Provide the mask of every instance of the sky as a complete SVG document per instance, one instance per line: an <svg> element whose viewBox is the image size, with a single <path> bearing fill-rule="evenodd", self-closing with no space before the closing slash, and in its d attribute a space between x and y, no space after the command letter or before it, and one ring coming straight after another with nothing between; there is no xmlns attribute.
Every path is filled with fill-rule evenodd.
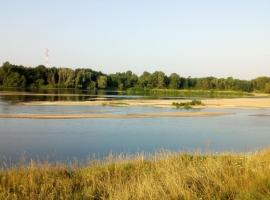
<svg viewBox="0 0 270 200"><path fill-rule="evenodd" d="M261 76L270 76L270 0L264 0L119 0L0 0L0 63L8 61L14 64L19 64L27 66L35 66L46 63L45 48L49 48L49 66L79 68L90 68L107 73L121 72L131 70L139 75L144 71L152 71L161 70L168 74L175 72L183 76L201 77L208 76L225 77L232 76L236 78L249 79Z"/></svg>

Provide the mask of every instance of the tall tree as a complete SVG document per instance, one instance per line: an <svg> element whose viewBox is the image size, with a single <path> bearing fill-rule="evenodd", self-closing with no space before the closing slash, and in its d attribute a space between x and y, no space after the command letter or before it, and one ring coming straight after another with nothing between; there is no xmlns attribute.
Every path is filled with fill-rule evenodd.
<svg viewBox="0 0 270 200"><path fill-rule="evenodd" d="M66 68L60 68L58 72L59 78L58 83L59 87L70 88L75 87L75 73L72 69Z"/></svg>

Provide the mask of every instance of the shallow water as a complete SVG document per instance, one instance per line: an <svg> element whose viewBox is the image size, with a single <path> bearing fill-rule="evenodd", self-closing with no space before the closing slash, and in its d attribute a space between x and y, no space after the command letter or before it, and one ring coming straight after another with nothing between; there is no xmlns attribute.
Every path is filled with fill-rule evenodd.
<svg viewBox="0 0 270 200"><path fill-rule="evenodd" d="M270 146L270 117L251 116L253 115L270 113L270 109L203 109L203 111L213 111L233 113L235 114L211 117L169 117L134 119L52 119L45 120L35 119L0 119L0 157L16 162L23 154L31 158L43 160L62 161L73 159L86 159L93 156L104 156L110 153L125 153L130 154L140 152L152 152L164 149L174 151L208 151L215 152L232 151L241 152L252 151ZM104 113L117 113L121 114L132 113L157 112L169 112L180 111L174 108L130 107L88 106L25 106L11 103L7 98L0 97L0 113L4 114L13 113L45 114ZM15 97L12 98L17 102L22 100Z"/></svg>

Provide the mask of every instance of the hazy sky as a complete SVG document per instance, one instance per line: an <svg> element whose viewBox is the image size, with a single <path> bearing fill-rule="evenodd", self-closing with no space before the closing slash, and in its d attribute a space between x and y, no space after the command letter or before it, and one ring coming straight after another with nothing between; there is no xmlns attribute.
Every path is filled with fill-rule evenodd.
<svg viewBox="0 0 270 200"><path fill-rule="evenodd" d="M49 48L50 66L75 67L88 67L108 73L122 71L131 70L139 74L146 70L149 71L162 70L167 73L176 72L183 76L203 76L212 75L220 77L232 76L247 79L262 75L270 76L270 0L167 0L161 1L153 0L10 0L0 0L0 62L9 61L15 64L21 64L29 66L34 66L45 63L45 48Z"/></svg>

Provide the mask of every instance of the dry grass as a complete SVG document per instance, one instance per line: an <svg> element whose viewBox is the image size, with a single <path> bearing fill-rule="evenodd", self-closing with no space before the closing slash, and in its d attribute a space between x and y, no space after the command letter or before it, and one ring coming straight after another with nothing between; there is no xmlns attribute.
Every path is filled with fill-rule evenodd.
<svg viewBox="0 0 270 200"><path fill-rule="evenodd" d="M75 199L115 199L120 200L131 199L175 199L179 200L184 199L264 199L270 199L270 150L266 150L255 153L243 155L239 154L204 155L196 154L174 154L166 153L154 155L149 159L145 159L142 155L131 159L126 158L110 159L104 162L95 162L85 167L73 167L69 168L63 165L37 164L32 164L8 169L0 171L0 198L3 199Z"/></svg>

